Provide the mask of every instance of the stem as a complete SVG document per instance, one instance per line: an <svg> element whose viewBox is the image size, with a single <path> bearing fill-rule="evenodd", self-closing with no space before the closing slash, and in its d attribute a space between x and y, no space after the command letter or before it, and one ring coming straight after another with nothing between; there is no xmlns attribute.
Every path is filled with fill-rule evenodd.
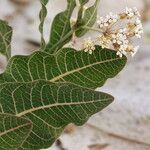
<svg viewBox="0 0 150 150"><path fill-rule="evenodd" d="M87 26L85 26L82 28L94 31L103 33L103 31L97 28L89 27Z"/></svg>

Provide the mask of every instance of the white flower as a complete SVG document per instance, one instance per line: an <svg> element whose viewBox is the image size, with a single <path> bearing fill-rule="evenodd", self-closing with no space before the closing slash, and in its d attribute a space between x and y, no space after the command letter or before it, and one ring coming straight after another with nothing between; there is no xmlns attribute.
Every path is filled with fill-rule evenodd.
<svg viewBox="0 0 150 150"><path fill-rule="evenodd" d="M90 39L92 38L89 38L85 40L83 46L85 52L89 52L89 54L93 54L92 53L95 49L94 42Z"/></svg>
<svg viewBox="0 0 150 150"><path fill-rule="evenodd" d="M123 55L121 51L117 51L116 55L117 55L122 58Z"/></svg>
<svg viewBox="0 0 150 150"><path fill-rule="evenodd" d="M137 8L135 6L133 9L134 15L135 15L139 17L141 16Z"/></svg>
<svg viewBox="0 0 150 150"><path fill-rule="evenodd" d="M126 15L130 18L134 17L134 13L132 9L127 7L126 8L126 12L125 10Z"/></svg>
<svg viewBox="0 0 150 150"><path fill-rule="evenodd" d="M109 15L106 16L107 20L108 21L106 22L113 23L117 22L119 18L117 14L112 14L114 13L110 12Z"/></svg>
<svg viewBox="0 0 150 150"><path fill-rule="evenodd" d="M121 45L119 49L116 54L120 56L121 58L123 55L127 55L127 54L126 50L128 46L126 45Z"/></svg>
<svg viewBox="0 0 150 150"><path fill-rule="evenodd" d="M137 38L141 38L141 36L143 33L143 27L140 19L138 17L135 22L135 29L134 33Z"/></svg>
<svg viewBox="0 0 150 150"><path fill-rule="evenodd" d="M111 11L109 14L110 15L108 15L105 17L100 17L98 21L97 22L99 28L102 28L107 27L117 22L119 18L119 16L115 14L114 15Z"/></svg>
<svg viewBox="0 0 150 150"><path fill-rule="evenodd" d="M127 28L118 30L116 34L112 34L112 43L115 44L115 43L121 46L121 45L125 45L129 43L128 42L126 34L126 29Z"/></svg>
<svg viewBox="0 0 150 150"><path fill-rule="evenodd" d="M84 51L89 53L90 55L95 49L94 44L98 44L102 46L102 48L105 48L114 49L119 57L123 57L123 55L131 54L133 56L135 55L139 47L140 46L133 46L131 38L136 37L140 39L143 33L143 28L141 20L138 18L140 15L137 9L138 8L126 8L125 12L124 12L121 14L113 14L111 11L107 16L103 17L100 17L97 22L98 26L98 29L94 29L94 31L102 32L101 33L97 38L94 42L90 39L86 40L84 44ZM117 24L114 28L114 24L120 23L120 25L118 27ZM120 27L123 23L124 27Z"/></svg>
<svg viewBox="0 0 150 150"><path fill-rule="evenodd" d="M102 48L109 48L109 46L108 46L110 42L110 40L103 35L99 35L98 38L98 44L101 45Z"/></svg>
<svg viewBox="0 0 150 150"><path fill-rule="evenodd" d="M120 50L124 52L122 53L125 54L127 53L123 51L126 51L126 50L128 46L129 45L121 45L119 49Z"/></svg>
<svg viewBox="0 0 150 150"><path fill-rule="evenodd" d="M128 18L134 18L132 17L136 16L140 17L140 14L137 8L136 7L132 8L134 9L126 7L126 9L125 14L126 14Z"/></svg>
<svg viewBox="0 0 150 150"><path fill-rule="evenodd" d="M131 52L132 57L136 54L139 48L139 46L135 46Z"/></svg>

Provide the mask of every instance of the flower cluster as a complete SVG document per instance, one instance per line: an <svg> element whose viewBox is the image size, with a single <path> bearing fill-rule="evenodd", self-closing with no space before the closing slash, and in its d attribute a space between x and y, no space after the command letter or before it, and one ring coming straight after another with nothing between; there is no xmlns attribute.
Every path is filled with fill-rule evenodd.
<svg viewBox="0 0 150 150"><path fill-rule="evenodd" d="M85 52L89 52L89 54L93 54L91 53L95 50L95 46L93 45L95 45L93 41L92 42L91 38L88 38L88 39L84 41L84 46L83 44L84 50Z"/></svg>
<svg viewBox="0 0 150 150"><path fill-rule="evenodd" d="M110 14L105 17L100 17L98 21L97 22L97 27L96 29L94 28L95 32L96 30L99 32L99 36L94 40L92 41L91 39L86 40L84 44L84 50L90 53L91 55L94 49L95 51L94 44L98 44L102 46L104 48L110 48L116 50L118 55L121 57L124 55L130 54L133 56L135 55L139 47L140 46L134 46L131 41L131 39L135 37L139 38L143 37L141 36L143 33L143 29L142 24L140 18L139 20L140 15L137 9L136 8L130 9L132 8L126 8L125 12L118 14L108 13ZM121 27L119 26L121 23Z"/></svg>

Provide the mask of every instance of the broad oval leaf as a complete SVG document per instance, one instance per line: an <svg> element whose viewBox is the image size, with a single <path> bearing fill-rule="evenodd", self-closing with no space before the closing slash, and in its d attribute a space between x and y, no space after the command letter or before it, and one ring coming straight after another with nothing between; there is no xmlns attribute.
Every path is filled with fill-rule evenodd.
<svg viewBox="0 0 150 150"><path fill-rule="evenodd" d="M3 150L15 150L21 146L29 135L32 129L32 122L29 120L24 118L18 117L8 114L0 113L0 149ZM8 100L10 99L6 99L4 100ZM1 100L2 98L2 97L0 98ZM3 108L1 107L0 107L1 109Z"/></svg>
<svg viewBox="0 0 150 150"><path fill-rule="evenodd" d="M5 83L0 85L0 98L1 112L5 113L9 113L14 115L18 117L24 117L32 122L33 127L30 133L18 149L19 150L27 149L38 150L42 148L46 148L50 147L53 143L60 135L66 125L70 123L73 123L77 125L81 125L85 123L91 115L101 110L112 102L113 97L109 95L104 93L98 92L68 83L52 83L48 81L39 80L34 82L22 83ZM15 131L16 135L20 133L22 131ZM12 148L14 144L12 140L12 145L9 143ZM8 136L13 137L13 133ZM13 123L9 126L15 126ZM6 125L5 122L2 124Z"/></svg>
<svg viewBox="0 0 150 150"><path fill-rule="evenodd" d="M125 56L121 57L117 56L115 51L106 49L102 49L100 46L96 46L96 50L94 51L92 55L88 54L83 51L77 51L75 50L70 48L66 48L61 51L58 55L50 55L44 52L36 52L29 56L16 56L11 59L7 67L6 71L2 74L0 76L0 83L11 82L27 82L36 80L41 79L47 80L53 82L58 82L62 81L69 82L85 87L92 88L94 89L103 85L108 78L111 78L115 76L123 69L125 65L127 60Z"/></svg>
<svg viewBox="0 0 150 150"><path fill-rule="evenodd" d="M0 53L6 56L8 60L10 58L11 54L11 44L12 32L12 28L8 25L9 24L5 21L0 20Z"/></svg>
<svg viewBox="0 0 150 150"><path fill-rule="evenodd" d="M61 48L67 43L71 40L73 33L74 32L72 28L71 27L70 19L72 15L72 13L76 5L76 1L74 0L67 0L68 4L67 9L63 12L59 13L54 19L54 21L53 21L51 30L50 39L48 43L45 51L49 53L54 53L56 52Z"/></svg>

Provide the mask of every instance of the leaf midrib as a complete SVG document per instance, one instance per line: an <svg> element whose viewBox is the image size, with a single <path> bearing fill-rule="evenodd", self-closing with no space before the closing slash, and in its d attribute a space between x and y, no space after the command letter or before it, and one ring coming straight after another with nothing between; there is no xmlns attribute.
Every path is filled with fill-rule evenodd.
<svg viewBox="0 0 150 150"><path fill-rule="evenodd" d="M18 117L21 117L29 113L31 113L38 110L43 109L55 107L62 106L67 106L76 105L87 104L99 102L102 102L107 101L112 99L110 98L106 98L108 99L99 100L101 99L90 101L77 102L67 103L58 103L47 105L34 108L29 109L15 115Z"/></svg>
<svg viewBox="0 0 150 150"><path fill-rule="evenodd" d="M89 67L93 67L92 66L100 64L109 62L118 60L123 59L121 60L126 59L124 57L122 58L118 57L120 58L116 58L103 61L99 62L95 62L95 63L84 66L80 68L75 68L77 69L66 72L63 74L61 74L49 80L43 79L39 79L23 82L24 81L19 82L21 81L14 81L8 82L0 83L1 86L6 84L10 84L15 83L13 84L20 83L31 83L32 81L32 83L36 82L40 80L41 82L41 80L46 81L44 80L51 82L55 82L61 79L62 79L67 76L76 72L78 72ZM51 55L47 53L48 55L53 56ZM45 51L44 53L46 53Z"/></svg>
<svg viewBox="0 0 150 150"><path fill-rule="evenodd" d="M76 72L78 72L82 70L93 66L96 65L109 62L121 59L123 58L113 58L115 59L104 60L106 61L97 62L92 64L86 65L88 66L84 66L80 68L78 68L74 70L69 71L65 73L55 77L52 79L48 81L52 82L55 82L61 79L66 76L67 76Z"/></svg>

